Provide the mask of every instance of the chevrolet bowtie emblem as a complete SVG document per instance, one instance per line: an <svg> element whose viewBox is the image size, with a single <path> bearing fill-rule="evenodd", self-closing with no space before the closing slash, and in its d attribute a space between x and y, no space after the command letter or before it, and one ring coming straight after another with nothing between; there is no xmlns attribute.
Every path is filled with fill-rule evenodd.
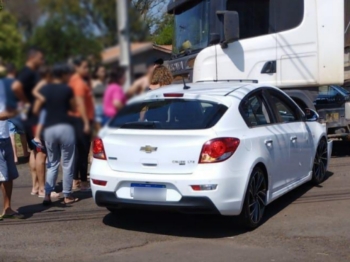
<svg viewBox="0 0 350 262"><path fill-rule="evenodd" d="M148 145L147 146L141 147L140 151L143 151L147 153L151 153L157 151L157 147L153 147Z"/></svg>

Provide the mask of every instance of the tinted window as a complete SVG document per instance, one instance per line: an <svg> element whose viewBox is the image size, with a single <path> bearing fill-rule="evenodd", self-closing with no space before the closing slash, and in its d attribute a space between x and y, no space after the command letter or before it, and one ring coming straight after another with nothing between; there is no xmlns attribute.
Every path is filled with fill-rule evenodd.
<svg viewBox="0 0 350 262"><path fill-rule="evenodd" d="M302 22L304 14L304 0L227 0L227 10L236 11L239 13L240 25L240 38L242 39L264 35L287 30L297 27Z"/></svg>
<svg viewBox="0 0 350 262"><path fill-rule="evenodd" d="M144 129L171 129L175 130L194 129L204 129L212 127L217 123L226 111L227 107L213 102L194 100L172 99L168 99L166 100L158 100L150 101L128 105L121 110L115 118L111 122L109 126L119 128Z"/></svg>
<svg viewBox="0 0 350 262"><path fill-rule="evenodd" d="M241 106L241 112L243 115L243 117L247 123L248 127L252 127L264 125L271 124L270 116L269 116L265 103L264 103L262 98L260 94L255 94L242 101Z"/></svg>
<svg viewBox="0 0 350 262"><path fill-rule="evenodd" d="M302 117L300 110L290 101L282 94L276 91L270 91L270 99L276 113L278 122L283 123L294 122L299 121L303 118Z"/></svg>

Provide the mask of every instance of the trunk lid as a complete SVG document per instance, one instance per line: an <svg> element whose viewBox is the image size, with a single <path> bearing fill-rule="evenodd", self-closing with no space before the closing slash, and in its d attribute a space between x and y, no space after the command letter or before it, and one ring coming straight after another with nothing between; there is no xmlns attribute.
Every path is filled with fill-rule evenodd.
<svg viewBox="0 0 350 262"><path fill-rule="evenodd" d="M197 130L165 130L141 130L118 129L111 130L104 136L103 141L108 163L112 170L122 172L159 174L191 174L197 166L202 148L205 142L215 137L215 133L213 129Z"/></svg>

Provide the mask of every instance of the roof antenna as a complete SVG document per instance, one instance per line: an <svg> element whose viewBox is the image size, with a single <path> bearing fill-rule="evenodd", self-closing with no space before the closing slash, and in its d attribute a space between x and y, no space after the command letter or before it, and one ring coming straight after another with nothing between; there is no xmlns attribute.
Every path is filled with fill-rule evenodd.
<svg viewBox="0 0 350 262"><path fill-rule="evenodd" d="M186 85L185 79L186 78L182 77L183 78L183 82L184 86L183 89L186 90L190 89L191 87Z"/></svg>

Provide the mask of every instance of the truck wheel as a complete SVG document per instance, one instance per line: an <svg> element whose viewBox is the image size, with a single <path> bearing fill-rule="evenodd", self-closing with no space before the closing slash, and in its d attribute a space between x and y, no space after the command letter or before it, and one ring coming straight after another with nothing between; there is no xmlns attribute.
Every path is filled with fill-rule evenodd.
<svg viewBox="0 0 350 262"><path fill-rule="evenodd" d="M326 172L327 172L326 168L328 163L328 152L327 143L325 139L321 139L317 148L313 166L313 170L312 179L313 184L318 185L323 182L326 176Z"/></svg>
<svg viewBox="0 0 350 262"><path fill-rule="evenodd" d="M264 213L266 205L267 187L267 183L264 172L261 168L257 166L253 169L248 185L243 207L241 215L243 222L248 229L254 229L258 227L260 223Z"/></svg>

